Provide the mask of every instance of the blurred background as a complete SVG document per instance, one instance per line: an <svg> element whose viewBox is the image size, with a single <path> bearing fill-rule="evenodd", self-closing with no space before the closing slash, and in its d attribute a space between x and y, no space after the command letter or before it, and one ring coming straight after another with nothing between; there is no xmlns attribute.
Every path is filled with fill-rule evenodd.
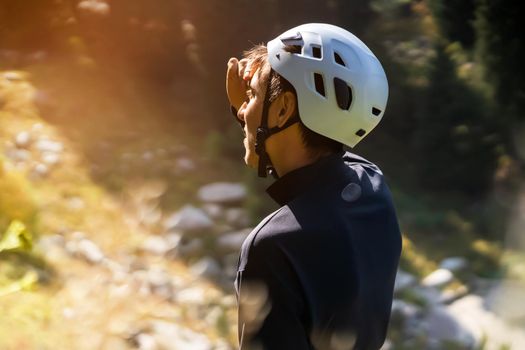
<svg viewBox="0 0 525 350"><path fill-rule="evenodd" d="M226 62L252 45L267 41L290 27L309 22L325 22L342 26L360 37L382 62L390 83L390 99L383 123L354 150L381 166L393 193L405 242L385 349L525 349L525 189L524 185L525 137L525 37L517 0L287 0L0 0L0 349L234 349L237 343L236 309L233 282L240 243L259 220L278 207L263 193L272 180L262 180L243 164L242 134L230 113L224 89Z"/></svg>

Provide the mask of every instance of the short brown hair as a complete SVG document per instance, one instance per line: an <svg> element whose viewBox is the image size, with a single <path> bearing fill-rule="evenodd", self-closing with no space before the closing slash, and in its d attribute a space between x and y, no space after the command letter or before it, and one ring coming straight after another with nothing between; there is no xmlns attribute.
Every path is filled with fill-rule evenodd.
<svg viewBox="0 0 525 350"><path fill-rule="evenodd" d="M339 142L319 134L306 127L301 120L299 124L303 141L306 147L314 154L319 154L326 151L331 152L340 152L344 146ZM295 114L300 118L297 101L297 94L295 89L291 83L272 69L270 74L269 81L270 86L268 99L270 104L274 101L283 93L289 91L294 94L296 101L296 107ZM244 52L243 57L248 59L253 66L262 67L269 65L267 47L263 44L259 44ZM296 46L287 46L285 50L292 53L300 53L300 47ZM260 76L262 69L257 72Z"/></svg>

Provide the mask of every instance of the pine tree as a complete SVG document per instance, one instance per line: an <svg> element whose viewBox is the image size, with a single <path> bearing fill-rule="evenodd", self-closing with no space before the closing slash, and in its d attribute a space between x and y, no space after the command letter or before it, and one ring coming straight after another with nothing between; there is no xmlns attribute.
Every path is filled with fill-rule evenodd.
<svg viewBox="0 0 525 350"><path fill-rule="evenodd" d="M429 85L424 95L423 107L418 120L417 130L414 136L415 153L417 154L420 180L423 185L431 189L457 191L469 194L479 194L485 192L490 186L496 158L494 150L497 138L497 130L488 117L483 99L468 86L456 76L455 66L442 45L438 45L435 58L431 63L429 74Z"/></svg>
<svg viewBox="0 0 525 350"><path fill-rule="evenodd" d="M525 119L525 47L524 43L525 32L521 17L520 2L512 0L480 0L476 15L475 25L477 36L476 49L479 61L483 64L486 80L492 85L495 97L509 120Z"/></svg>

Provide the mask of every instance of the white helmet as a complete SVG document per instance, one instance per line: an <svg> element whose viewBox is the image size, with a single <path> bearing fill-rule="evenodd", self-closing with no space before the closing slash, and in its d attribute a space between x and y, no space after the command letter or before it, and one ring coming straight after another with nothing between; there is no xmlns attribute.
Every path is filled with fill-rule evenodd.
<svg viewBox="0 0 525 350"><path fill-rule="evenodd" d="M379 61L367 46L359 39L348 31L333 25L317 23L309 23L290 29L271 41L267 45L270 66L293 85L297 94L299 114L302 122L310 129L322 135L353 147L379 123L385 111L388 95L388 82L384 71ZM300 47L300 53L291 53L284 48L290 45Z"/></svg>

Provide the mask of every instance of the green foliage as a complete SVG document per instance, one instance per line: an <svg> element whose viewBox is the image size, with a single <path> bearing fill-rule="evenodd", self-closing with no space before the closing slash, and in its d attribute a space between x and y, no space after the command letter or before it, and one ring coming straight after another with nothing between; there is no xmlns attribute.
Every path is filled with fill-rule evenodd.
<svg viewBox="0 0 525 350"><path fill-rule="evenodd" d="M25 251L31 251L33 244L33 239L31 234L23 223L16 220L11 223L7 229L0 237L0 253L4 252Z"/></svg>
<svg viewBox="0 0 525 350"><path fill-rule="evenodd" d="M508 121L514 119L523 119L525 107L525 71L524 67L525 57L525 45L523 45L524 32L522 18L521 3L513 0L480 0L476 15L475 26L477 33L476 51L479 59L484 66L485 77L492 86L496 98L505 113L504 118Z"/></svg>
<svg viewBox="0 0 525 350"><path fill-rule="evenodd" d="M425 92L416 132L414 136L414 148L418 161L419 181L426 187L434 190L457 191L469 194L480 194L487 190L490 186L497 157L496 148L499 137L497 124L491 120L487 111L488 107L483 98L457 77L455 67L442 44L437 46L435 58L432 62L428 76L429 85Z"/></svg>
<svg viewBox="0 0 525 350"><path fill-rule="evenodd" d="M36 202L32 195L31 186L23 174L15 171L11 171L3 170L1 163L0 164L0 232L6 229L12 221L17 220L27 225L29 230L32 232L36 223L37 209Z"/></svg>
<svg viewBox="0 0 525 350"><path fill-rule="evenodd" d="M433 13L436 21L444 37L451 41L451 42L458 41L465 47L470 47L474 44L475 34L473 26L473 22L475 18L476 0L429 0L429 6Z"/></svg>

